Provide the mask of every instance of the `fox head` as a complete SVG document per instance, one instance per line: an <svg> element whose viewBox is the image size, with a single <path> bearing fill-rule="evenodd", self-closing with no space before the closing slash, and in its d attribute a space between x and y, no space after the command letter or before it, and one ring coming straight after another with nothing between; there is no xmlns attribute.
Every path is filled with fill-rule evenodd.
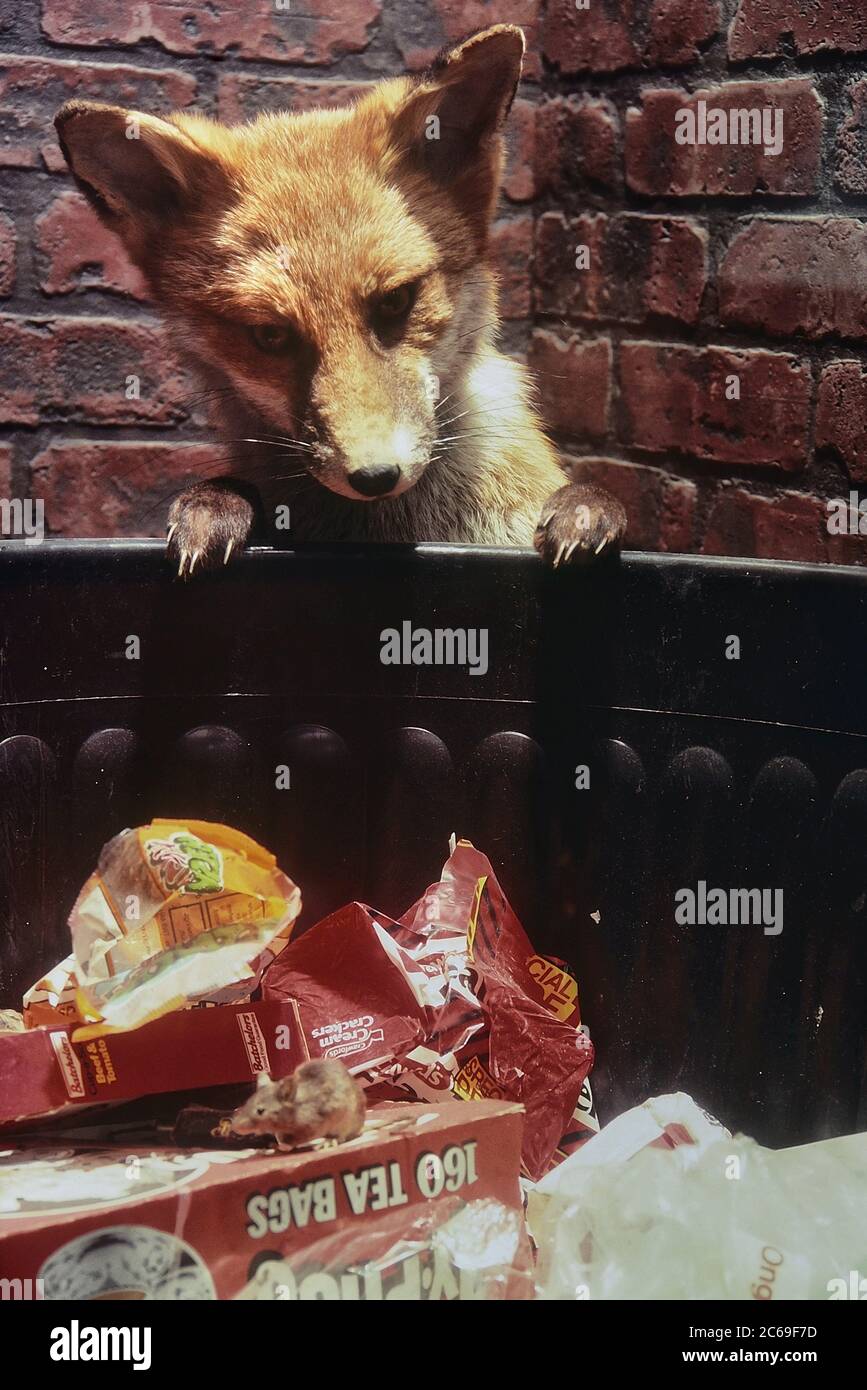
<svg viewBox="0 0 867 1390"><path fill-rule="evenodd" d="M437 409L495 327L494 279L486 267L486 247L504 160L501 128L519 82L524 43L520 28L502 24L474 36L442 55L424 75L387 80L349 109L262 116L247 125L229 128L201 116L176 113L166 118L78 100L63 106L55 121L64 154L77 181L105 223L120 236L182 346L205 373L232 418L284 443L316 480L335 492L359 501L397 496L415 484L439 449Z"/></svg>

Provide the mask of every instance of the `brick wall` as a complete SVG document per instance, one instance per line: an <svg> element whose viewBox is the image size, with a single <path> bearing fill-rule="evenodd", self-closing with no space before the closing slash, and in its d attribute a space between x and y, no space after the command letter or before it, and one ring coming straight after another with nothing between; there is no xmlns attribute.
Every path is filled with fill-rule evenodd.
<svg viewBox="0 0 867 1390"><path fill-rule="evenodd" d="M522 23L530 41L527 79L512 116L511 154L496 242L503 287L504 342L537 370L545 415L567 459L623 497L630 515L630 543L637 547L867 563L867 537L828 535L825 503L867 483L867 201L867 8L858 0L577 0L432 0L315 0L280 11L274 0L218 0L186 6L171 0L68 0L0 1L0 496L43 496L50 531L70 535L160 534L169 499L209 456L206 409L172 357L136 273L70 184L53 135L52 113L72 93L161 112L186 105L233 122L263 110L331 103L385 74L422 66L444 42L497 19ZM676 143L678 112L707 108L782 111L783 150Z"/></svg>
<svg viewBox="0 0 867 1390"><path fill-rule="evenodd" d="M844 498L867 481L867 133L867 5L861 0L591 0L583 11L571 0L548 0L540 28L545 77L536 122L533 362L539 366L545 408L565 449L622 498L630 512L630 542L645 547L821 561L867 563L867 536L828 534L826 498ZM764 147L677 143L678 112L703 100L707 108L782 111L783 150L766 155ZM584 246L589 268L576 271L576 248Z"/></svg>

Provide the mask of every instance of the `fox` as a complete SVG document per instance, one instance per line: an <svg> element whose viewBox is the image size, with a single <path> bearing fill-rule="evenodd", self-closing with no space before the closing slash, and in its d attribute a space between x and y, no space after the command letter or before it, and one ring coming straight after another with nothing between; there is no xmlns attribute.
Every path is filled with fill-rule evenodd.
<svg viewBox="0 0 867 1390"><path fill-rule="evenodd" d="M73 98L54 117L60 145L74 180L141 272L178 352L200 378L213 410L227 466L181 491L168 508L167 551L182 578L227 564L250 540L289 517L293 542L437 542L505 547L532 545L553 566L593 561L620 548L628 520L621 504L595 485L567 480L540 419L528 370L497 348L499 323L490 234L505 162L504 128L520 79L526 42L519 26L498 23L444 50L426 71L383 80L348 107L260 115L246 124L227 126L203 115L177 111L165 117Z"/></svg>

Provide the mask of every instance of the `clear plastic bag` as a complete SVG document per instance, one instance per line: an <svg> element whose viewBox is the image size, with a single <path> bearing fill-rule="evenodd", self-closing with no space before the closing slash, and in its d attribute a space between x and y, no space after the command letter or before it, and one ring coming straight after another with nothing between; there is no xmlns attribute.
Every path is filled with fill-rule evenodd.
<svg viewBox="0 0 867 1390"><path fill-rule="evenodd" d="M78 1043L109 1032L135 1029L171 1011L199 1001L230 1002L250 995L263 968L286 943L301 907L300 889L280 870L273 855L247 836L227 826L201 821L156 820L144 826L123 831L102 847L97 868L80 891L69 920L73 953L28 990L23 1000L26 1027L83 1022L72 1039Z"/></svg>
<svg viewBox="0 0 867 1390"><path fill-rule="evenodd" d="M546 1181L550 1189L531 1202L531 1227L539 1247L538 1296L547 1299L748 1299L759 1300L867 1298L867 1133L779 1151L768 1150L743 1135L732 1138L720 1127L718 1133L671 1147L656 1141L631 1155L605 1164L593 1163L593 1141Z"/></svg>

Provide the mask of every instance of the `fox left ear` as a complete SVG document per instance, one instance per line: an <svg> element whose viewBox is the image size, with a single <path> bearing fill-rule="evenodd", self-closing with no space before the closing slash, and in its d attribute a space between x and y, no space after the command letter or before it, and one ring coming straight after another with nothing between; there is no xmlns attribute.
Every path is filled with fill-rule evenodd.
<svg viewBox="0 0 867 1390"><path fill-rule="evenodd" d="M474 221L486 227L496 198L504 158L501 128L509 112L520 78L525 44L522 29L512 25L497 25L472 36L451 50L444 51L410 91L394 118L395 139L406 157L435 180L447 185Z"/></svg>
<svg viewBox="0 0 867 1390"><path fill-rule="evenodd" d="M55 125L63 154L77 182L105 224L120 235L133 259L147 274L159 254L167 228L178 219L195 214L197 207L216 201L216 191L226 184L218 162L171 119L164 119L117 107L72 99L57 112Z"/></svg>

